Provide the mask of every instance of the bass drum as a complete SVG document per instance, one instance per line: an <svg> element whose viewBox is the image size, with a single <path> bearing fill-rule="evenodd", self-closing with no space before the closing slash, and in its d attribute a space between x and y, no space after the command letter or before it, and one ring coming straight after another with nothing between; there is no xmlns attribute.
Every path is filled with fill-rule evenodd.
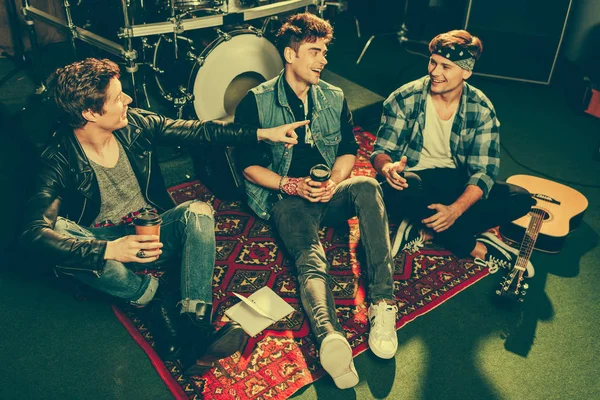
<svg viewBox="0 0 600 400"><path fill-rule="evenodd" d="M184 35L178 35L176 41L170 36L161 36L155 46L153 63L156 74L156 82L161 95L177 107L192 105L197 118L203 120L232 120L237 105L249 90L257 85L278 75L283 68L283 62L275 46L258 31L253 29L237 29L229 32L217 31L219 36L203 47L208 40L206 33L201 30L188 32ZM198 55L199 47L204 48Z"/></svg>

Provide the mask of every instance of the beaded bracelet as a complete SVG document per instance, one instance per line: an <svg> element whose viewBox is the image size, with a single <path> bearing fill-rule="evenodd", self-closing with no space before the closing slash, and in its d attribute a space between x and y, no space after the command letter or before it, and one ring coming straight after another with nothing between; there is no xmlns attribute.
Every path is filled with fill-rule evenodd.
<svg viewBox="0 0 600 400"><path fill-rule="evenodd" d="M288 177L286 176L282 176L279 183L279 192L281 193L285 193L283 188L283 184L284 180Z"/></svg>

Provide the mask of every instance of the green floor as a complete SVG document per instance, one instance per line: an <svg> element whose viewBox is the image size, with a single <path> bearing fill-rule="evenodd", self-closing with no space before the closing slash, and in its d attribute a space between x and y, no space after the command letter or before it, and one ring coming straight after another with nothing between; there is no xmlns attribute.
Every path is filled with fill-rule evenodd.
<svg viewBox="0 0 600 400"><path fill-rule="evenodd" d="M496 285L496 276L488 277L462 292L436 309L412 322L398 332L399 348L395 359L379 360L368 351L354 361L361 379L357 387L339 391L328 377L297 392L297 399L595 399L600 398L600 385L597 362L600 357L600 293L600 248L597 241L600 228L600 189L573 185L587 197L590 204L581 227L570 234L562 252L552 255L535 252L531 258L537 270L522 308L508 309L497 304L492 294ZM171 396L142 350L135 344L115 317L107 304L94 300L82 302L45 281L34 277L32 266L25 263L4 261L0 270L0 399L167 399ZM600 120L573 112L567 105L560 86L549 87L473 77L472 83L484 91L494 104L501 122L502 143L520 163L556 178L592 185L600 185L600 162L592 160L600 139ZM397 43L384 38L375 40L360 66L353 65L362 45L349 31L331 47L329 67L332 71L385 97L396 87L426 73L426 59L405 52ZM19 74L1 88L0 102L11 111L17 111L32 87L24 74ZM518 173L533 174L502 152L502 178ZM1 76L12 67L6 60L0 60ZM376 129L370 121L366 128ZM8 217L13 211L2 210Z"/></svg>

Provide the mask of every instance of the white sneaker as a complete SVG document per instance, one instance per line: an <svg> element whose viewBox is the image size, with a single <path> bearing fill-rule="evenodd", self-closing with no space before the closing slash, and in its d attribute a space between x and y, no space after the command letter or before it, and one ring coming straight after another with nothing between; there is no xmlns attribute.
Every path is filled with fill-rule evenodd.
<svg viewBox="0 0 600 400"><path fill-rule="evenodd" d="M338 333L332 333L327 335L321 344L320 349L320 362L327 373L333 378L334 382L338 388L343 389L349 388L355 386L359 380L358 374L354 366L351 347L345 337Z"/></svg>
<svg viewBox="0 0 600 400"><path fill-rule="evenodd" d="M398 345L398 341L395 327L396 325L396 318L398 310L397 306L388 304L383 300L377 304L369 306L368 315L370 326L370 330L368 344L375 355L384 359L391 359L396 353Z"/></svg>

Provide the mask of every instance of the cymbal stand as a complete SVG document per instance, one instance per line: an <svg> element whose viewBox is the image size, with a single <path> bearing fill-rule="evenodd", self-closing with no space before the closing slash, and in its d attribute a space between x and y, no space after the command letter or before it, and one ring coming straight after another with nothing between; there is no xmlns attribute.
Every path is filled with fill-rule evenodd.
<svg viewBox="0 0 600 400"><path fill-rule="evenodd" d="M137 108L139 106L138 99L137 95L135 74L138 70L138 65L136 62L137 54L133 48L132 41L131 37L123 38L125 42L125 48L128 55L125 59L126 63L126 71L129 73L131 85L131 89L130 91L133 95L133 101ZM127 4L128 0L121 0L124 22L124 29L128 32L131 28L130 21L128 13L128 6Z"/></svg>
<svg viewBox="0 0 600 400"><path fill-rule="evenodd" d="M363 49L356 62L356 66L360 63L367 50L372 42L376 37L381 37L395 35L398 39L401 45L408 43L425 44L427 46L428 42L417 40L410 39L407 37L408 29L406 23L407 18L408 14L408 8L409 0L406 0L404 9L403 22L400 31L395 31L377 34L372 35L368 40L363 48ZM358 28L358 20L356 20L357 24L357 30Z"/></svg>
<svg viewBox="0 0 600 400"><path fill-rule="evenodd" d="M34 80L36 85L35 94L41 94L45 92L46 88L44 84L43 75L41 68L41 52L37 38L37 35L35 30L34 21L29 14L23 11L24 18L26 23L28 35L31 43L33 74ZM24 7L29 4L29 0L23 0ZM9 0L7 3L11 1Z"/></svg>
<svg viewBox="0 0 600 400"><path fill-rule="evenodd" d="M5 3L7 16L12 40L14 48L14 55L10 55L3 51L2 56L9 58L15 63L15 68L0 79L0 86L4 85L7 82L15 75L19 72L19 70L25 66L26 60L24 48L18 28L18 24L17 11L14 2L11 0L7 0Z"/></svg>

